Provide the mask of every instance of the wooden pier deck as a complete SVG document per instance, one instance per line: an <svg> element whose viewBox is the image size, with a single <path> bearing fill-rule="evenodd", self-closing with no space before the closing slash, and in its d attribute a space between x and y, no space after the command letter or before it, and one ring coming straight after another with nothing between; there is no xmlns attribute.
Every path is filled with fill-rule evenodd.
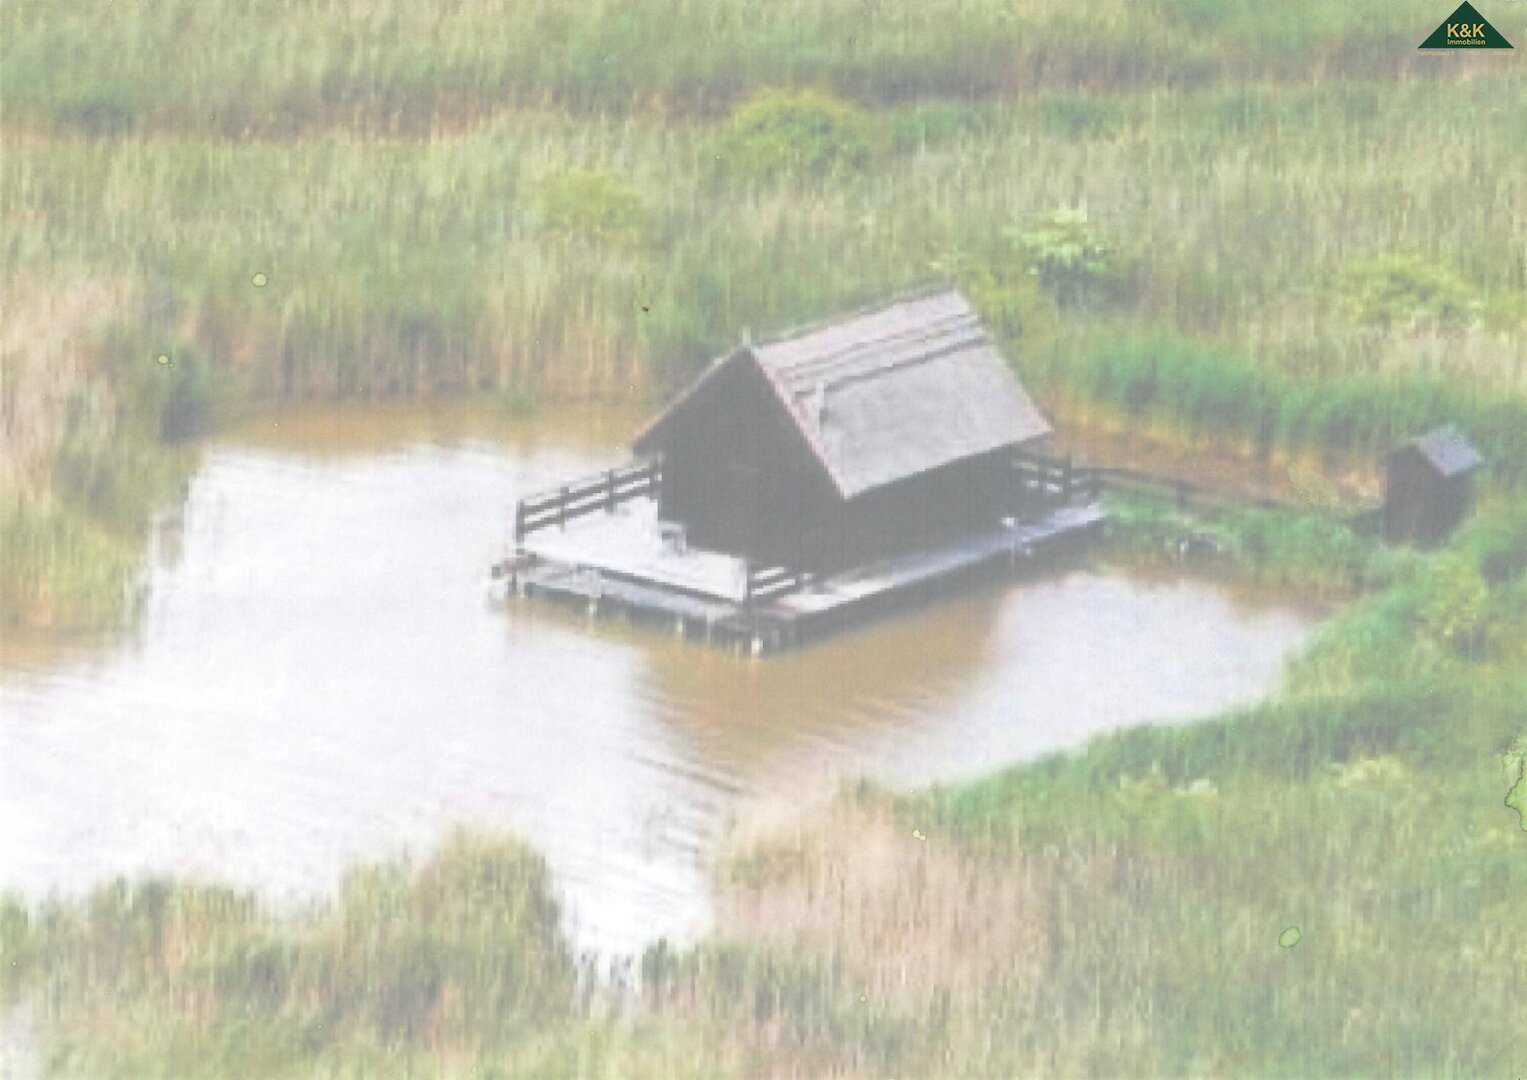
<svg viewBox="0 0 1527 1080"><path fill-rule="evenodd" d="M964 537L943 546L875 562L759 599L747 601L748 568L743 560L709 551L677 551L665 545L656 530L655 510L648 500L635 500L605 514L556 531L546 530L522 541L521 554L502 565L513 595L545 598L581 607L592 614L615 615L666 626L678 633L757 656L788 648L879 616L896 607L925 600L983 572L1008 570L1069 541L1083 538L1101 526L1107 515L1097 504L1054 507L1039 518Z"/></svg>
<svg viewBox="0 0 1527 1080"><path fill-rule="evenodd" d="M595 569L633 580L695 596L739 603L745 599L747 567L743 560L720 553L697 549L677 550L664 542L659 531L655 502L649 498L625 502L611 512L590 515L563 529L546 529L526 536L521 542L521 551L547 564Z"/></svg>

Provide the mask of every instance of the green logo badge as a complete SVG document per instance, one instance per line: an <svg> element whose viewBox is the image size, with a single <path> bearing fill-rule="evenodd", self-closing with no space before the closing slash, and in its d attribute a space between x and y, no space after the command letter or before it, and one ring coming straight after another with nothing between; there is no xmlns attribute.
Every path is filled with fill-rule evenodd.
<svg viewBox="0 0 1527 1080"><path fill-rule="evenodd" d="M1422 50L1460 48L1489 49L1512 49L1512 45L1465 0L1418 48Z"/></svg>

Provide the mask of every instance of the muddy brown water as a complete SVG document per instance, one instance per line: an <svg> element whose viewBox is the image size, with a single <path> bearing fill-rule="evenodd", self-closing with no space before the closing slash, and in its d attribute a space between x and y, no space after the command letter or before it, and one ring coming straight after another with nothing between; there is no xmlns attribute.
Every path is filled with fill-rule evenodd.
<svg viewBox="0 0 1527 1080"><path fill-rule="evenodd" d="M548 857L580 944L627 952L660 935L682 939L704 928L708 912L708 860L736 815L809 806L855 775L906 788L976 776L1128 724L1198 718L1275 690L1285 658L1310 632L1315 616L1292 606L1254 602L1206 583L1076 569L1007 582L768 661L745 661L655 632L504 599L487 572L502 551L515 496L612 462L636 417L595 410L517 421L476 409L396 409L305 414L258 422L208 447L181 512L160 528L150 560L148 601L135 631L119 639L61 651L9 640L0 669L0 887L32 896L78 893L116 874L165 873L251 885L278 900L299 902L332 889L348 863L428 848L455 823L504 829L523 835Z"/></svg>

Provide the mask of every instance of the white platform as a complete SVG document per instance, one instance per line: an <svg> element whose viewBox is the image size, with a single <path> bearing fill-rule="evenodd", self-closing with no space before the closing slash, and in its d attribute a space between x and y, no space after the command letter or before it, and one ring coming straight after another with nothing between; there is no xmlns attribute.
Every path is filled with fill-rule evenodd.
<svg viewBox="0 0 1527 1080"><path fill-rule="evenodd" d="M522 544L526 552L548 561L575 567L585 567L655 583L700 595L740 603L745 599L746 568L743 560L723 554L691 548L678 553L659 536L655 502L650 499L635 499L618 506L613 513L592 514L569 523L565 528L546 528L531 534Z"/></svg>

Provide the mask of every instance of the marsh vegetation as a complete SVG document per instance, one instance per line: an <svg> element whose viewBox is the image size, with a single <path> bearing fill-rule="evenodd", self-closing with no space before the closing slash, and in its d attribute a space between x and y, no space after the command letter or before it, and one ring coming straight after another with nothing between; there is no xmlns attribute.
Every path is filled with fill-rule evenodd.
<svg viewBox="0 0 1527 1080"><path fill-rule="evenodd" d="M494 393L516 409L559 398L657 398L738 337L809 319L930 276L954 277L973 297L1050 400L1166 412L1189 427L1228 430L1256 449L1368 454L1443 417L1468 424L1503 470L1522 460L1524 245L1521 148L1510 109L1520 78L1484 57L1449 67L1419 63L1393 10L1359 3L1333 13L1303 5L1040 5L1018 13L967 0L863 13L837 0L778 10L682 2L578 7L547 0L505 14L475 5L273 5L244 11L93 2L58 20L32 6L9 17L0 228L8 274L3 372L8 491L47 496L55 449L68 437L113 443L123 416L158 441L194 435L236 410L293 400ZM74 625L114 621L122 605L76 602L75 557L16 544L4 561L6 618ZM100 548L111 532L61 511L66 548Z"/></svg>
<svg viewBox="0 0 1527 1080"><path fill-rule="evenodd" d="M458 839L426 866L362 869L334 904L294 919L224 889L165 883L105 886L87 902L0 907L0 980L41 1010L59 1073L97 1076L846 1073L1521 1073L1524 848L1501 758L1527 728L1527 528L1522 515L1527 439L1527 161L1512 54L1420 58L1414 12L1379 3L919 3L566 2L88 3L7 10L0 119L0 626L115 627L127 615L148 522L194 467L194 438L248 409L301 401L479 394L520 412L557 399L651 400L736 339L811 318L928 276L954 277L996 329L1039 396L1071 422L1138 423L1246 453L1363 470L1394 440L1454 420L1483 447L1492 471L1481 518L1438 553L1392 552L1322 521L1247 513L1218 520L1227 573L1359 599L1297 662L1278 700L1195 727L1134 729L970 785L913 796L850 792L825 823L750 843L720 869L725 911L712 941L647 955L640 1019L615 1026L588 1009L536 856L511 841ZM1116 554L1152 560L1184 525L1161 507L1126 506Z"/></svg>
<svg viewBox="0 0 1527 1080"><path fill-rule="evenodd" d="M51 1063L64 1075L529 1075L925 1075L1489 1072L1517 1067L1523 1003L1513 990L1527 941L1519 916L1527 837L1506 801L1524 694L1522 642L1527 640L1527 515L1496 504L1444 551L1395 558L1383 585L1330 624L1290 669L1290 684L1277 700L1197 725L1130 729L972 783L901 796L857 785L819 817L742 834L718 867L719 925L696 947L650 946L615 988L590 981L565 939L540 858L515 842L458 835L423 865L387 864L353 870L337 900L295 917L225 889L157 882L105 885L85 901L0 907L7 990L39 1003L54 1035ZM1284 561L1289 581L1324 581L1317 562Z"/></svg>

